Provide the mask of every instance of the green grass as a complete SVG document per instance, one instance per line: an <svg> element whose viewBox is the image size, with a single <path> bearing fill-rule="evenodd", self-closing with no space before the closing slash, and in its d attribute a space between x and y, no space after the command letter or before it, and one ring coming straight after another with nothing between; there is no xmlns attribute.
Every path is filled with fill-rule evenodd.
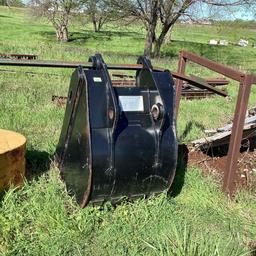
<svg viewBox="0 0 256 256"><path fill-rule="evenodd" d="M18 70L18 73L0 72L0 127L21 132L27 137L27 167L31 177L37 177L26 182L25 186L19 190L13 189L7 192L0 203L0 255L222 255L246 255L256 239L256 203L255 192L239 191L235 200L229 201L219 190L218 177L203 177L197 169L189 169L184 178L185 166L179 168L174 188L175 196L160 195L146 200L142 199L131 203L125 201L116 207L106 204L101 207L90 206L82 210L67 193L52 160L59 136L65 109L55 106L51 101L51 95L67 95L71 70L61 70L0 67L4 69ZM40 59L84 61L96 51L102 52L107 63L136 63L137 57L143 53L143 45L144 31L138 26L133 25L128 27L109 25L103 32L95 34L90 29L90 25L82 26L75 18L71 26L71 41L67 43L59 43L55 41L53 29L48 23L32 19L24 9L6 8L0 6L0 52L9 52L38 54ZM162 58L153 60L153 64L176 71L178 52L183 48L244 70L254 70L255 49L231 46L227 47L216 47L207 45L207 41L212 38L224 38L224 31L214 27L209 31L208 27L179 25L174 29L173 42L163 47ZM204 128L215 128L224 124L232 118L238 86L233 81L227 88L230 96L229 100L219 97L196 101L182 101L178 125L180 143L202 137ZM211 76L215 74L195 65L190 65L187 72L203 76ZM253 37L253 31L239 31L239 36L228 30L227 36L231 41L244 36ZM253 87L249 106L256 105L256 88ZM34 71L48 74L36 75L26 74L19 71Z"/></svg>
<svg viewBox="0 0 256 256"><path fill-rule="evenodd" d="M247 203L251 200L247 195L240 192L235 201L228 201L218 188L216 181L209 177L204 179L197 170L190 170L186 176L185 185L181 194L175 198L168 197L164 194L144 200L138 200L132 203L125 202L115 208L109 204L99 207L91 207L81 210L66 193L63 183L59 181L58 171L53 169L47 176L43 176L37 181L27 184L20 190L10 190L5 196L0 209L0 231L1 245L0 250L6 255L149 255L233 255L249 255L249 250L245 248L255 237L256 231L251 227L255 209L255 204L248 207Z"/></svg>

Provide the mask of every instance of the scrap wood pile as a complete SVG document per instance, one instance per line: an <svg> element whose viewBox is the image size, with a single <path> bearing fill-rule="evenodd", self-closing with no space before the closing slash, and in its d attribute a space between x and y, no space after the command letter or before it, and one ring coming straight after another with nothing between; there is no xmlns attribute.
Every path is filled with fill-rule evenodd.
<svg viewBox="0 0 256 256"><path fill-rule="evenodd" d="M225 166L227 158L228 147L233 124L231 123L223 127L213 130L205 130L206 137L196 140L192 141L189 146L189 154L188 161L189 165L195 165L201 167L204 171L209 172L216 172L221 173L225 170ZM247 118L246 116L243 132L243 138L241 146L238 164L239 176L241 184L254 189L256 188L256 106L247 112Z"/></svg>
<svg viewBox="0 0 256 256"><path fill-rule="evenodd" d="M207 137L196 140L191 142L192 146L196 149L200 148L199 149L204 151L209 149L210 147L214 148L215 147L226 145L230 142L229 141L233 125L233 123L230 123L223 127L219 128L215 130L206 130L205 132L207 136ZM256 136L256 107L254 107L247 112L247 118L246 116L243 132L243 140L247 140Z"/></svg>

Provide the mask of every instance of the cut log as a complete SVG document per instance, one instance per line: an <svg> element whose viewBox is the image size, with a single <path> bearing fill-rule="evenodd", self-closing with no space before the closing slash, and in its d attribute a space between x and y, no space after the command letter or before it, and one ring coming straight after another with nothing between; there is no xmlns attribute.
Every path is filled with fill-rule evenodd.
<svg viewBox="0 0 256 256"><path fill-rule="evenodd" d="M0 129L0 192L1 192L7 189L11 186L19 186L23 184L24 177L25 173L25 158L26 138L22 135L15 132Z"/></svg>

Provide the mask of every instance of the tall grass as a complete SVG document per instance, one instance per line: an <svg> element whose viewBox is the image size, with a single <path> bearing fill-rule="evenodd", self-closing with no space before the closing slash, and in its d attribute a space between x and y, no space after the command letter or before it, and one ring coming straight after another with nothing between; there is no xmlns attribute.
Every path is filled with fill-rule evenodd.
<svg viewBox="0 0 256 256"><path fill-rule="evenodd" d="M237 197L237 201L228 201L218 189L216 181L211 178L203 178L197 170L191 170L187 173L185 186L182 193L177 198L172 198L163 193L162 195L132 202L124 202L117 206L113 206L108 203L102 206L90 206L82 211L67 193L63 184L60 180L56 168L30 184L26 183L23 188L9 190L2 201L0 211L0 252L4 255L196 255L233 255L249 255L250 249L246 247L247 243L255 238L256 232L256 227L249 224L256 220L254 215L249 219L245 219L243 215L255 209L255 205L244 208L240 207L241 200L249 200Z"/></svg>

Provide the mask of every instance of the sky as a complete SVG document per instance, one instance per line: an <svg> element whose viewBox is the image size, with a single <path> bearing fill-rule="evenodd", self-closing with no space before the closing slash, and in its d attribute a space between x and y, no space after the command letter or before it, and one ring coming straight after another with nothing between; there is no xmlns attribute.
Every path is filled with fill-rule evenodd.
<svg viewBox="0 0 256 256"><path fill-rule="evenodd" d="M211 18L219 20L233 20L238 19L247 20L251 20L255 19L255 15L256 11L255 8L250 7L250 9L248 6L242 7L241 6L237 7L215 7L210 8L209 5L203 4L198 4L193 7L193 12L196 13L199 18Z"/></svg>
<svg viewBox="0 0 256 256"><path fill-rule="evenodd" d="M231 7L225 8L225 12L220 12L220 7L213 8L209 8L209 5L203 4L196 4L193 8L193 13L197 13L194 18L204 19L211 18L219 20L233 20L237 19L248 20L253 20L256 18L255 13L256 15L256 5L255 8L237 7ZM21 0L26 4L31 0Z"/></svg>

